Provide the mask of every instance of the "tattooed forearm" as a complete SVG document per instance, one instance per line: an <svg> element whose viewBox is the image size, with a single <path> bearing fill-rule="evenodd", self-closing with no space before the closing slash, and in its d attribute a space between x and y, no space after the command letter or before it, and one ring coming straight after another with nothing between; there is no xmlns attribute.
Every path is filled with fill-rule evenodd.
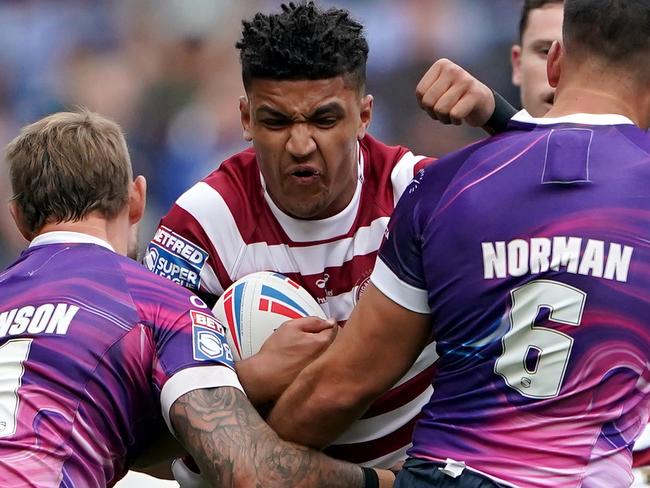
<svg viewBox="0 0 650 488"><path fill-rule="evenodd" d="M171 408L171 418L178 437L201 469L203 477L215 486L234 487L303 487L354 488L363 486L363 473L358 466L334 460L316 451L281 440L261 418L243 394L234 387L217 388L191 391L178 399Z"/></svg>

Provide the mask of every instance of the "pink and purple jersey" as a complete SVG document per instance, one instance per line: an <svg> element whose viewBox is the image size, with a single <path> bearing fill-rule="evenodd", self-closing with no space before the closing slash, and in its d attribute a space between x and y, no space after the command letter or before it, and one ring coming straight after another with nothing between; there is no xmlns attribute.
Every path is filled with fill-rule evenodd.
<svg viewBox="0 0 650 488"><path fill-rule="evenodd" d="M650 388L650 135L618 115L576 115L558 119L533 119L521 112L512 122L511 131L455 153L422 171L407 189L394 214L371 281L391 299L414 312L430 314L439 357L433 394L417 424L410 456L438 461L456 460L509 486L542 487L619 487L631 485L631 450L648 419Z"/></svg>
<svg viewBox="0 0 650 488"><path fill-rule="evenodd" d="M192 389L225 386L240 387L232 368L232 361L219 324L203 302L186 290L152 274L135 262L113 252L106 242L86 235L68 232L52 232L38 236L16 262L0 275L2 302L0 309L0 487L94 487L111 486L125 474L132 461L166 422L170 407L178 397Z"/></svg>

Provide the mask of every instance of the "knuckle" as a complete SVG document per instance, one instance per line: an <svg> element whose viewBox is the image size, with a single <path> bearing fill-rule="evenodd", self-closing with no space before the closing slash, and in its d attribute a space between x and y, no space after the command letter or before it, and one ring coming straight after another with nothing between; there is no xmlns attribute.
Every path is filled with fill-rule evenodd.
<svg viewBox="0 0 650 488"><path fill-rule="evenodd" d="M433 108L434 111L439 114L449 114L450 108L446 102L442 101L438 101Z"/></svg>
<svg viewBox="0 0 650 488"><path fill-rule="evenodd" d="M425 108L428 109L432 108L432 101L428 95L425 95L420 101L420 105Z"/></svg>
<svg viewBox="0 0 650 488"><path fill-rule="evenodd" d="M454 123L455 125L459 125L463 119L467 116L467 114L464 110L453 108L450 112L450 117Z"/></svg>

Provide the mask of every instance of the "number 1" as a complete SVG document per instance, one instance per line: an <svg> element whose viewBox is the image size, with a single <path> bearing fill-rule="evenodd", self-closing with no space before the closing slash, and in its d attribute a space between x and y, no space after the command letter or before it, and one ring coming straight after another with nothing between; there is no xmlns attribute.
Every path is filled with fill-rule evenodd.
<svg viewBox="0 0 650 488"><path fill-rule="evenodd" d="M21 385L22 377L24 373L24 362L27 358L29 354L31 344L33 339L13 339L0 346L0 438L9 437L15 434L17 423L17 414L20 400L18 394L18 389Z"/></svg>

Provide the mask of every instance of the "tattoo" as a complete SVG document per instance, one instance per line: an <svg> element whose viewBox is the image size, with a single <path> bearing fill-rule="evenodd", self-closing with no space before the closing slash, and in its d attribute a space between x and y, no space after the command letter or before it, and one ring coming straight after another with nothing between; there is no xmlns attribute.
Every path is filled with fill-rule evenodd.
<svg viewBox="0 0 650 488"><path fill-rule="evenodd" d="M194 390L182 396L173 404L170 414L178 438L200 467L203 478L216 486L286 487L347 488L364 487L363 471L356 465L334 460L314 450L281 440L261 418L242 392L232 387L222 387L209 389Z"/></svg>

